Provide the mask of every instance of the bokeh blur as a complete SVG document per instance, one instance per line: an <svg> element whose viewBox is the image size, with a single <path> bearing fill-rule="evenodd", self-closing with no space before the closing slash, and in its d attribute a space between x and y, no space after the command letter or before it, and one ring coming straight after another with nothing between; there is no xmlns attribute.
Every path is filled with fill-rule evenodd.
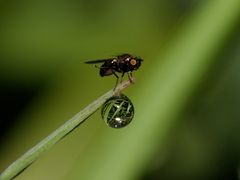
<svg viewBox="0 0 240 180"><path fill-rule="evenodd" d="M7 168L12 162L70 118L81 109L114 86L116 79L111 76L103 78L99 76L99 69L83 63L84 61L111 57L125 52L141 57L145 60L139 70L133 73L137 80L136 84L130 87L124 92L132 101L135 107L135 117L129 127L117 130L106 127L98 111L59 143L41 157L16 178L20 180L59 180L76 179L91 180L96 179L103 180L170 180L174 179L211 180L234 180L239 178L240 142L240 27L240 0L211 0L207 1L197 0L151 0L147 1L135 0L124 1L114 0L41 0L1 1L0 12L0 115L0 172Z"/></svg>

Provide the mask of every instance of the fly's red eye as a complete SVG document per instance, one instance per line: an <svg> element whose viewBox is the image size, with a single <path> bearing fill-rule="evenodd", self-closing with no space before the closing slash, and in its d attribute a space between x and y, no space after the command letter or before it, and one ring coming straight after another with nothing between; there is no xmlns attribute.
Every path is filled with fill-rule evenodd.
<svg viewBox="0 0 240 180"><path fill-rule="evenodd" d="M131 59L130 62L131 65L134 66L135 66L137 62L136 61L135 59Z"/></svg>

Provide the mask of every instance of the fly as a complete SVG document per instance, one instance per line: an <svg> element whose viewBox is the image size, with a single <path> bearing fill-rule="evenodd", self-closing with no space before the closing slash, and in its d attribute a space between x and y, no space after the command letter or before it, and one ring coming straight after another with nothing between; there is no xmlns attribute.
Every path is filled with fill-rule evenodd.
<svg viewBox="0 0 240 180"><path fill-rule="evenodd" d="M117 79L116 86L118 83L119 76L117 74L117 73L121 73L121 82L125 73L127 73L130 81L132 80L132 71L136 70L141 66L141 62L144 60L138 57L135 57L129 54L123 54L112 58L95 60L90 61L86 61L85 63L90 64L104 63L98 68L100 69L99 73L101 77L112 75L114 75Z"/></svg>

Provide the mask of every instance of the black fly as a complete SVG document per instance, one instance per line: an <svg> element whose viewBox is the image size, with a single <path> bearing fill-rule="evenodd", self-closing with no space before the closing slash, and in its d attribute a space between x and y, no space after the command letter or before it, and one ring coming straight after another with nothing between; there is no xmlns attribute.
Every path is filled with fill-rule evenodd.
<svg viewBox="0 0 240 180"><path fill-rule="evenodd" d="M100 72L99 72L101 77L108 76L114 74L117 79L116 85L117 85L119 77L117 74L117 73L121 73L121 82L125 73L128 73L129 80L131 81L132 76L132 72L133 70L137 70L140 66L142 61L144 61L141 58L137 57L133 57L132 55L128 54L123 54L113 58L103 59L98 60L86 61L85 63L89 64L104 63L98 68L100 68Z"/></svg>

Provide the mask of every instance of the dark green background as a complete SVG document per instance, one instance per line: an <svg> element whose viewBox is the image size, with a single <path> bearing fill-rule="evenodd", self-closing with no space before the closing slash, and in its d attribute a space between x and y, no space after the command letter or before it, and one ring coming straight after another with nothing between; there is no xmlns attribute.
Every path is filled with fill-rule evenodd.
<svg viewBox="0 0 240 180"><path fill-rule="evenodd" d="M110 0L98 1L94 0L26 1L1 1L0 12L0 115L0 171L4 170L14 160L58 127L82 108L114 86L115 77L99 77L96 67L82 63L87 60L111 57L123 53L130 53L142 57L144 61L140 69L133 73L137 80L136 84L128 88L125 93L132 101L135 106L135 117L129 127L119 130L111 129L104 124L98 111L78 128L38 160L16 179L33 180L98 179L121 180L130 179L151 180L160 179L169 180L173 179L230 180L238 179L240 147L240 109L240 31L239 27L240 3L236 0L225 1L221 0L202 1L198 0L151 0L147 1L135 0L126 1ZM180 78L185 71L191 75ZM135 138L136 134L145 134L139 139ZM154 103L151 99L159 99ZM178 73L180 68L182 73Z"/></svg>

